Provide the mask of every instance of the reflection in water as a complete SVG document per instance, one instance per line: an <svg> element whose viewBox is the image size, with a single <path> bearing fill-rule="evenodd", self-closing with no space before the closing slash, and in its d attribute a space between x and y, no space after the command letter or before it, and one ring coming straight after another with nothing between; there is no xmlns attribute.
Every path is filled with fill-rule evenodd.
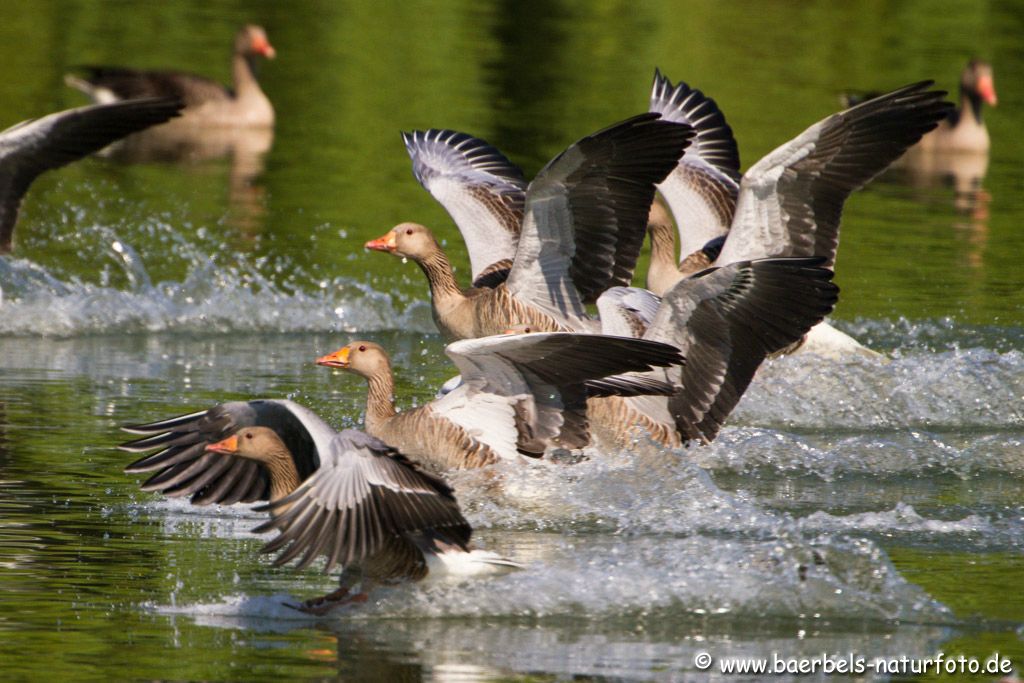
<svg viewBox="0 0 1024 683"><path fill-rule="evenodd" d="M123 163L153 163L199 164L226 158L230 159L228 206L228 224L244 236L251 237L261 233L265 219L266 209L264 202L265 188L255 182L264 170L264 157L273 145L274 129L270 127L233 128L192 125L186 120L176 120L158 127L129 137L108 149L105 155Z"/></svg>
<svg viewBox="0 0 1024 683"><path fill-rule="evenodd" d="M989 235L989 220L992 195L983 185L989 162L988 152L930 150L915 146L898 161L889 177L900 180L929 199L934 199L934 189L952 188L952 207L960 217L952 223L955 230L962 235L967 244L964 251L965 265L973 269L982 268Z"/></svg>
<svg viewBox="0 0 1024 683"><path fill-rule="evenodd" d="M9 422L7 418L7 405L5 401L0 400L0 473L2 473L2 469L5 468L11 459L11 453L8 447L9 439L8 434ZM1 479L3 474L0 474Z"/></svg>

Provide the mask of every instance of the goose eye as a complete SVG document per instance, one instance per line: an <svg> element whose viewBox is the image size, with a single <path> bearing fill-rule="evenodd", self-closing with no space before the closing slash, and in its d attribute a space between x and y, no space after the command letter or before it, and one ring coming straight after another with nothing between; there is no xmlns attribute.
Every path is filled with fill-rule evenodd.
<svg viewBox="0 0 1024 683"><path fill-rule="evenodd" d="M413 230L411 229L407 229L406 232L407 235L411 235L413 234Z"/></svg>
<svg viewBox="0 0 1024 683"><path fill-rule="evenodd" d="M364 345L360 345L358 348L359 351L366 351L366 346Z"/></svg>
<svg viewBox="0 0 1024 683"><path fill-rule="evenodd" d="M253 438L253 434L251 433L246 433L245 436L246 439L251 439Z"/></svg>

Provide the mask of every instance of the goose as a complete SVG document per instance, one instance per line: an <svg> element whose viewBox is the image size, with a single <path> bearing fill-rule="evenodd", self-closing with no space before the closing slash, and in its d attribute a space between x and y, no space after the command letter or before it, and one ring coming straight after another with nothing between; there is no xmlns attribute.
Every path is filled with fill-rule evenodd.
<svg viewBox="0 0 1024 683"><path fill-rule="evenodd" d="M462 384L440 398L411 410L396 412L394 402L394 378L388 353L379 345L368 341L355 341L317 360L318 365L344 370L361 376L368 382L365 431L404 452L419 465L434 471L480 467L502 460L518 460L520 456L541 457L548 447L575 449L588 445L587 397L598 395L671 393L671 387L658 380L613 375L630 372L641 372L685 362L674 346L626 337L557 332L498 335L450 343L444 350L461 372Z"/></svg>
<svg viewBox="0 0 1024 683"><path fill-rule="evenodd" d="M127 102L86 106L54 113L38 119L25 121L0 132L0 254L11 250L14 229L22 198L35 178L47 170L58 168L99 150L122 137L178 116L183 104L178 99L164 97L135 100Z"/></svg>
<svg viewBox="0 0 1024 683"><path fill-rule="evenodd" d="M156 96L171 96L180 98L185 104L180 125L192 127L271 127L274 123L274 110L269 100L261 89L255 75L255 62L257 57L273 59L276 53L261 26L245 25L236 34L232 61L233 89L229 89L217 82L197 75L171 71L150 71L108 66L84 66L77 69L82 75L70 74L64 77L66 84L81 91L99 103Z"/></svg>
<svg viewBox="0 0 1024 683"><path fill-rule="evenodd" d="M522 195L523 217L514 253L498 250L490 264L513 257L506 279L492 287L482 286L463 290L457 282L450 262L430 230L418 223L401 223L382 237L365 243L367 248L414 260L426 274L430 287L434 320L447 342L498 334L513 324L526 324L538 331L596 331L596 324L587 315L583 302L595 300L607 287L630 282L643 238L646 215L654 194L654 187L674 165L692 134L689 126L662 122L657 114L644 114L627 120L578 141L546 165ZM456 196L494 198L478 185ZM474 277L483 274L487 258L476 258ZM464 234L473 235L472 229L461 226ZM450 171L447 177L458 179L459 173ZM469 210L454 215L470 216Z"/></svg>
<svg viewBox="0 0 1024 683"><path fill-rule="evenodd" d="M947 115L934 130L923 137L913 151L984 154L989 151L990 141L988 132L982 118L982 105L996 106L997 100L991 64L978 59L971 59L962 71L960 78L960 100L959 107Z"/></svg>
<svg viewBox="0 0 1024 683"><path fill-rule="evenodd" d="M258 509L270 512L270 520L253 529L257 534L276 529L280 533L262 548L262 552L280 552L273 563L277 567L299 557L299 569L321 556L326 557L325 573L337 566L343 567L338 591L288 607L319 616L343 605L366 602L375 584L424 579L430 573L480 574L522 567L518 563L470 546L472 529L463 516L450 487L440 479L419 469L400 452L355 429L336 432L309 410L288 400L256 400L221 404L210 409L152 423L124 427L144 437L120 446L123 451L138 452L162 449L127 466L126 473L159 471L141 487L171 496L191 495L195 504L270 501Z"/></svg>

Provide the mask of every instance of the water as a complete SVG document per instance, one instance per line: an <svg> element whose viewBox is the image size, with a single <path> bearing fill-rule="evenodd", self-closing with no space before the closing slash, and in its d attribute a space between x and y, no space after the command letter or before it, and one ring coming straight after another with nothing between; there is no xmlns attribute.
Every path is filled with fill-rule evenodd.
<svg viewBox="0 0 1024 683"><path fill-rule="evenodd" d="M0 125L83 102L60 78L73 64L95 62L172 65L226 79L229 38L245 20L263 23L279 54L261 78L280 115L273 140L235 140L228 158L139 165L94 159L42 177L26 197L13 255L0 258L0 667L11 678L343 678L393 680L565 679L702 680L694 656L862 654L868 657L1005 654L1024 668L1024 600L1018 587L1024 563L1024 311L1020 113L1022 11L1013 3L968 4L935 12L927 3L773 6L708 3L431 3L393 6L307 3L140 5L84 1L14 4L1 27ZM894 171L851 199L845 211L837 278L844 291L833 323L885 354L885 360L786 358L767 363L714 445L671 453L641 442L627 453L596 454L576 466L536 464L451 477L480 544L525 562L526 570L490 579L391 588L364 608L330 619L311 619L281 605L331 589L333 577L270 567L251 532L261 516L244 508L199 508L142 494L123 468L118 425L253 396L292 397L341 427L360 424L364 384L314 366L313 359L361 336L392 350L402 404L422 404L451 373L424 302L425 286L416 267L360 248L402 219L434 226L463 267L465 251L445 214L413 180L398 131L435 126L461 128L492 141L532 174L573 139L643 109L654 65L718 98L736 132L745 166L835 108L841 89L893 86L930 76L953 89L960 66L974 52L994 62L1001 105L986 116L995 143L980 190Z"/></svg>

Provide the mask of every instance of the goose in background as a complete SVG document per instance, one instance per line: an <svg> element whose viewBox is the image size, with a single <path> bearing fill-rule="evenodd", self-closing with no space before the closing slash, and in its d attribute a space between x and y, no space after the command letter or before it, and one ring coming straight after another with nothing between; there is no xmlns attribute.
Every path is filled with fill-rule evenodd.
<svg viewBox="0 0 1024 683"><path fill-rule="evenodd" d="M467 203L493 204L493 197L518 193L520 188L503 172L506 181L480 183L481 173L467 173L464 166L473 159L457 149L439 155L435 148L460 139L449 134L424 134L434 143L434 156L421 155L424 164L431 162L445 181L428 177L427 188L443 197L467 242L474 257L474 276L479 278L491 263L512 259L507 278L493 287L460 288L450 262L431 232L422 225L404 222L365 247L414 260L427 276L431 291L432 311L438 328L447 341L499 334L512 325L526 324L536 331L597 331L584 306L610 286L629 284L638 258L654 188L674 166L692 134L689 126L661 121L657 114L642 114L581 139L548 163L529 185L522 199L523 215L518 238L494 239L497 249L484 255L489 236L502 229L511 218L493 218L496 214L483 208L467 209ZM506 200L503 216L515 216L519 199ZM486 218L478 223L473 217L481 215ZM486 164L494 155L483 155Z"/></svg>
<svg viewBox="0 0 1024 683"><path fill-rule="evenodd" d="M101 149L125 136L167 121L178 115L182 107L181 101L175 98L162 97L80 107L51 114L38 119L23 122L0 132L0 253L10 251L20 204L31 183L43 172L63 166Z"/></svg>
<svg viewBox="0 0 1024 683"><path fill-rule="evenodd" d="M365 602L375 584L424 579L429 573L482 574L521 566L492 552L473 549L469 543L472 531L461 512L450 487L440 479L419 469L398 451L357 430L335 431L309 410L290 401L259 400L223 404L204 411L124 429L144 437L119 447L131 453L162 449L127 466L126 473L158 471L141 488L174 496L191 495L195 504L270 501L259 509L270 511L270 520L254 529L257 534L275 529L281 533L263 547L262 552L280 551L273 564L279 566L299 557L299 569L321 556L326 557L326 573L336 566L343 567L338 591L291 607L312 614L324 614L341 605Z"/></svg>
<svg viewBox="0 0 1024 683"><path fill-rule="evenodd" d="M959 107L951 110L935 129L923 136L918 144L914 145L909 152L913 154L924 152L939 153L965 153L986 154L990 147L990 138L982 116L984 104L997 106L997 96L994 84L993 69L989 63L981 59L971 58L961 71L959 86ZM857 94L845 93L841 99L846 106L852 106L878 97L879 93L867 93Z"/></svg>
<svg viewBox="0 0 1024 683"><path fill-rule="evenodd" d="M433 471L480 467L502 460L518 460L520 456L541 457L548 448L579 449L590 443L587 409L589 396L652 394L671 395L672 387L659 379L618 375L631 372L644 372L685 362L672 345L626 337L558 332L496 335L451 343L444 350L461 372L461 384L437 400L399 413L395 409L393 372L388 354L380 345L367 341L355 341L317 360L318 365L345 370L365 378L368 384L365 431L400 450L417 463Z"/></svg>
<svg viewBox="0 0 1024 683"><path fill-rule="evenodd" d="M178 97L185 105L179 127L271 127L274 123L274 108L260 87L256 77L255 66L257 57L273 59L276 54L263 28L255 25L245 25L235 36L232 62L233 90L203 76L173 71L142 70L107 66L83 66L75 69L78 73L69 74L64 78L68 85L81 91L99 103L110 102L147 97Z"/></svg>

